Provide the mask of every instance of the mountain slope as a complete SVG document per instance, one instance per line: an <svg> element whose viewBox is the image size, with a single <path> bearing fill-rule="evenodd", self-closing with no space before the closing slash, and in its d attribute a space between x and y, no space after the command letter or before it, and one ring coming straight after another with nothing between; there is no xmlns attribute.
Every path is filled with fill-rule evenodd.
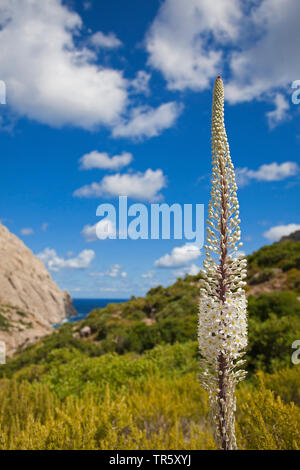
<svg viewBox="0 0 300 470"><path fill-rule="evenodd" d="M211 432L207 394L200 386L197 376L199 372L199 357L196 339L200 276L187 276L166 288L159 286L149 291L145 297L131 299L123 304L111 304L102 309L95 309L84 321L64 324L53 334L48 336L11 358L6 365L0 366L0 426L1 430L0 449L215 449ZM300 394L299 367L291 362L292 342L300 338L300 308L298 289L263 293L256 296L249 294L249 347L246 355L248 375L247 381L238 386L237 436L239 449L299 449L300 431ZM273 272L274 280L279 272L285 274L281 263L290 260L294 266L298 248L285 246L279 257L276 244L263 248L249 257L249 281L254 275L257 287L264 278L266 267L277 270ZM266 256L267 266L262 260Z"/></svg>
<svg viewBox="0 0 300 470"><path fill-rule="evenodd" d="M97 356L111 352L122 354L129 352L142 353L161 344L183 343L190 340L197 341L197 316L199 296L199 283L201 275L193 276L188 275L183 279L179 279L171 286L165 288L159 286L150 290L145 297L133 298L124 303L112 303L101 309L95 309L82 321L62 325L54 335L49 336L17 356L0 371L11 373L27 365L32 365L47 362L48 355L62 348L81 351L88 356ZM268 245L248 256L249 270L248 289L249 311L249 336L248 363L250 370L263 369L271 372L279 364L290 365L291 343L300 336L300 310L298 276L298 258L300 251L300 242L287 241L281 244ZM271 289L275 282L279 282L277 288ZM287 265L290 269L286 270Z"/></svg>
<svg viewBox="0 0 300 470"><path fill-rule="evenodd" d="M49 358L63 350L68 350L71 358L77 351L90 358L113 352L120 354L131 352L139 354L163 344L185 343L192 340L196 346L197 332L197 316L199 297L199 283L201 275L194 276L187 275L184 279L179 279L172 285L165 288L159 286L150 290L145 297L135 298L123 303L112 303L103 308L93 310L84 321L64 324L57 331L13 358L8 364L0 369L0 375L5 374L11 375L25 367L34 368L38 363L47 370ZM249 267L248 305L249 319L249 345L247 353L248 371L253 372L258 369L271 372L282 366L291 366L291 345L295 339L300 338L300 312L299 291L295 281L289 289L285 282L293 272L298 273L297 257L300 249L300 243L286 242L263 247L248 257ZM279 274L285 276L284 282L278 286L277 290L266 290L265 272L267 268L272 270L272 282L278 281ZM293 267L285 272L282 266L289 263ZM262 289L257 295L253 295L253 287Z"/></svg>
<svg viewBox="0 0 300 470"><path fill-rule="evenodd" d="M264 246L252 254L248 256L248 292L257 295L264 292L280 291L285 290L291 290L300 294L300 241L298 241L298 231L288 237L283 237L279 243Z"/></svg>
<svg viewBox="0 0 300 470"><path fill-rule="evenodd" d="M7 354L11 354L19 347L32 342L53 331L50 325L60 322L67 316L75 312L69 294L62 291L52 280L44 265L24 244L20 239L11 233L0 223L0 340L6 343Z"/></svg>

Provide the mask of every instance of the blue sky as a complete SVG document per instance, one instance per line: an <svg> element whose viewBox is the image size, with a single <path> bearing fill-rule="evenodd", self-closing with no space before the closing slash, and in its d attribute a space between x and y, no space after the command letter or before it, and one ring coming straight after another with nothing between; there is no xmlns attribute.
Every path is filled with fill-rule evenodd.
<svg viewBox="0 0 300 470"><path fill-rule="evenodd" d="M300 227L299 210L299 105L292 103L292 83L300 77L297 47L300 35L297 23L300 13L300 4L295 0L240 1L236 0L190 0L189 4L178 0L155 0L65 1L2 0L0 8L0 79L6 83L6 104L0 105L0 122L2 163L0 177L0 217L2 222L44 260L55 281L75 297L127 298L133 295L143 295L150 287L160 284L167 285L186 272L195 273L202 263L202 254L196 251L191 258L182 240L94 240L92 227L97 223L96 210L98 205L105 202L117 203L117 194L128 191L129 203L144 202L148 205L155 200L168 203L208 204L211 162L210 137L211 95L215 77L221 72L225 85L225 120L233 160L238 175L244 251L248 253ZM158 261L167 255L169 267Z"/></svg>

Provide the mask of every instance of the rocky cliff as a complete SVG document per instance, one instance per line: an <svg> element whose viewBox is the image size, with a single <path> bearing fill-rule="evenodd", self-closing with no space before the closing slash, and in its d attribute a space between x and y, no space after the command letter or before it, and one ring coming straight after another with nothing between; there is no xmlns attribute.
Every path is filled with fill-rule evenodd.
<svg viewBox="0 0 300 470"><path fill-rule="evenodd" d="M296 242L300 241L300 230L299 230L289 234L291 235L281 237L281 238L278 243L282 243L288 241Z"/></svg>
<svg viewBox="0 0 300 470"><path fill-rule="evenodd" d="M68 316L75 313L70 295L62 290L55 284L42 261L37 258L24 244L20 239L11 233L0 223L0 340L5 342L8 356L19 348L36 341L43 336L53 331L52 325L60 322Z"/></svg>

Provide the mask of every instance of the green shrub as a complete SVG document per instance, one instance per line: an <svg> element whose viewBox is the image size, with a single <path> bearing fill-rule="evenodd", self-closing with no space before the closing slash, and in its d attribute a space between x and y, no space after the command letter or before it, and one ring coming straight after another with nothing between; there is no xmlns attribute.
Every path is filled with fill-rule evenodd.
<svg viewBox="0 0 300 470"><path fill-rule="evenodd" d="M257 267L261 268L272 267L278 267L286 271L292 268L300 269L300 242L286 241L282 243L276 243L269 245L264 246L257 251L247 257L250 271Z"/></svg>
<svg viewBox="0 0 300 470"><path fill-rule="evenodd" d="M255 285L260 284L269 280L274 276L274 272L272 268L266 268L261 270L260 270L250 277L249 282L250 285Z"/></svg>
<svg viewBox="0 0 300 470"><path fill-rule="evenodd" d="M86 358L83 353L60 349L50 356L51 370L30 382L20 372L15 379L0 379L0 449L98 449L132 450L137 449L168 450L215 449L210 423L207 394L201 387L196 376L197 365L196 343L160 346L140 356L136 355L120 356L115 354L94 358ZM271 376L261 373L253 384L241 384L238 389L237 436L239 449L269 450L299 449L300 435L300 407L288 402L288 384L282 389L286 376L294 391L297 378L286 371L282 376L275 374ZM276 396L268 387L275 388ZM285 394L285 402L279 397Z"/></svg>
<svg viewBox="0 0 300 470"><path fill-rule="evenodd" d="M256 297L250 295L248 298L248 308L249 318L253 318L257 321L263 321L267 319L272 315L276 315L277 317L290 316L300 316L300 303L297 294L293 292L272 292L268 293L262 294Z"/></svg>
<svg viewBox="0 0 300 470"><path fill-rule="evenodd" d="M278 396L286 403L292 402L300 407L300 365L295 365L289 368L282 369L273 374L264 374L260 373L259 376L263 382L266 388L271 390Z"/></svg>
<svg viewBox="0 0 300 470"><path fill-rule="evenodd" d="M293 290L299 293L300 291L300 270L295 268L293 268L287 272L286 284L286 288L292 290Z"/></svg>
<svg viewBox="0 0 300 470"><path fill-rule="evenodd" d="M285 367L291 364L291 356L293 351L291 347L293 342L300 337L300 317L294 316L285 316L281 317L271 314L268 319L262 322L250 317L249 320L249 345L247 357L248 361L248 367L250 371L261 370L271 372L276 370L281 367Z"/></svg>
<svg viewBox="0 0 300 470"><path fill-rule="evenodd" d="M262 380L257 388L248 389L244 387L240 389L238 396L237 431L237 438L238 446L243 449L254 450L300 450L300 429L299 425L300 419L300 409L292 403L287 404L282 401L280 397L276 397L272 391L266 389Z"/></svg>

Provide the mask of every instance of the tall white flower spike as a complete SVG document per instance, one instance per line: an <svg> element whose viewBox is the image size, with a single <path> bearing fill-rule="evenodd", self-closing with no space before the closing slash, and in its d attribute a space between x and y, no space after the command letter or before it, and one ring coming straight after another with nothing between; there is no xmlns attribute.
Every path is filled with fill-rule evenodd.
<svg viewBox="0 0 300 470"><path fill-rule="evenodd" d="M200 296L198 333L202 372L200 376L203 387L208 390L217 445L224 450L236 449L235 428L235 415L236 405L235 390L236 384L245 377L246 372L240 368L245 361L239 359L244 355L244 351L247 345L247 302L244 290L247 264L245 258L238 255L238 251L241 233L239 228L240 220L234 169L231 159L224 121L224 86L220 76L216 78L213 96L212 119L212 181L211 198L208 211L206 256L203 267Z"/></svg>

